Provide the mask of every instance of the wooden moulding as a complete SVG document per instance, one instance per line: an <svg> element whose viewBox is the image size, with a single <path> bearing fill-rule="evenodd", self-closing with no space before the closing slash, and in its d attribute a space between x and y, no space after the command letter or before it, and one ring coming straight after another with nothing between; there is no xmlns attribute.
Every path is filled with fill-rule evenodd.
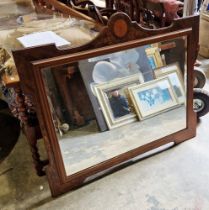
<svg viewBox="0 0 209 210"><path fill-rule="evenodd" d="M20 78L23 92L32 96L37 112L42 133L44 138L49 160L49 164L47 168L47 175L52 194L53 196L57 196L63 193L82 185L88 177L128 160L148 151L159 147L170 142L179 143L195 136L196 132L196 116L193 110L193 66L196 58L198 45L198 39L199 17L195 16L176 20L169 27L156 30L148 30L141 27L135 22L131 22L129 17L123 13L117 13L111 17L108 24L94 40L86 45L71 49L61 50L57 49L54 45L50 45L39 47L20 50L13 52L14 58ZM183 36L187 36L187 93L187 127L183 130L134 149L79 172L70 176L66 175L61 153L56 135L51 118L51 115L45 92L43 78L41 73L43 68L52 67L66 64L90 57L98 56L104 54L118 51L175 38Z"/></svg>

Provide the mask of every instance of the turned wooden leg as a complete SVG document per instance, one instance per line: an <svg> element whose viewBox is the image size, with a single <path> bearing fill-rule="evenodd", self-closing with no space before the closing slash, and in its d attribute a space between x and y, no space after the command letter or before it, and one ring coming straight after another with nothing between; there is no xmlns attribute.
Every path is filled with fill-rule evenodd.
<svg viewBox="0 0 209 210"><path fill-rule="evenodd" d="M42 176L46 174L45 173L43 169L44 166L48 164L48 160L41 161L39 153L37 146L37 142L39 138L41 138L37 128L38 127L37 122L38 121L33 119L36 118L36 115L29 97L23 95L21 90L19 87L15 87L14 90L13 100L9 106L13 115L19 119L22 124L24 134L25 134L32 153L32 156L35 169L38 176Z"/></svg>
<svg viewBox="0 0 209 210"><path fill-rule="evenodd" d="M42 138L41 132L39 126L36 114L34 108L34 107L30 99L31 98L26 95L24 97L24 101L26 108L27 119L27 123L24 124L24 131L28 141L32 155L34 166L36 170L36 172L38 176L42 176L45 175L44 166L46 166L48 164L48 160L41 160L40 157L39 151L37 145L37 141Z"/></svg>
<svg viewBox="0 0 209 210"><path fill-rule="evenodd" d="M46 166L48 164L48 160L43 160L43 162L40 158L40 156L37 145L37 137L36 130L38 130L34 127L24 126L24 132L28 141L32 155L34 166L36 170L36 172L38 176L42 176L45 175L45 171L43 170L44 166Z"/></svg>

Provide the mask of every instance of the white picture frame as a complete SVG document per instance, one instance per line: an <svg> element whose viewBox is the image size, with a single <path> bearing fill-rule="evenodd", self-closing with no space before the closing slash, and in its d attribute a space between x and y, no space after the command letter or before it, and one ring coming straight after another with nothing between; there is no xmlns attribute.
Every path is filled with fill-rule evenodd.
<svg viewBox="0 0 209 210"><path fill-rule="evenodd" d="M129 95L128 88L132 86L138 85L139 84L144 82L141 78L140 74L135 74L128 76L113 80L110 82L95 85L93 88L99 103L100 107L99 107L103 113L105 119L108 127L110 129L116 128L123 125L133 122L137 121L137 117L130 100ZM127 112L125 111L118 111L117 113L117 105L121 106L116 101L114 106L114 100L112 103L111 99L112 95L111 97L112 92L116 92L114 91L118 91L119 95L123 97L119 99L126 104L126 102L128 106L119 110L124 110L127 108Z"/></svg>
<svg viewBox="0 0 209 210"><path fill-rule="evenodd" d="M184 84L182 74L180 70L179 65L176 63L169 65L155 70L154 73L155 77L158 78L163 78L168 77L170 80L172 86L174 90L174 92L178 100L179 104L185 104L186 102L186 96Z"/></svg>

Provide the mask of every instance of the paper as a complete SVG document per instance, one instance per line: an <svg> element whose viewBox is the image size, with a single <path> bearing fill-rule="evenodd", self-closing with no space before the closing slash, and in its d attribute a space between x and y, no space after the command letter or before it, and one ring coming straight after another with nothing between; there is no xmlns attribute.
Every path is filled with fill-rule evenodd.
<svg viewBox="0 0 209 210"><path fill-rule="evenodd" d="M55 33L51 31L46 31L44 32L39 32L26 35L22 37L17 38L20 43L25 47L31 47L48 44L54 43L57 47L61 47L72 44Z"/></svg>

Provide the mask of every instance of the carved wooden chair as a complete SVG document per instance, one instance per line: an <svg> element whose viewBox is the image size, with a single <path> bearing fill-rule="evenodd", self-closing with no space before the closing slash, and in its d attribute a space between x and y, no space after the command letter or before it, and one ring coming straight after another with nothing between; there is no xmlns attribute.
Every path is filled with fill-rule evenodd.
<svg viewBox="0 0 209 210"><path fill-rule="evenodd" d="M143 0L106 0L106 2L107 8L111 8L111 9L115 8L115 10L124 12L130 16L131 20L136 21L142 25L142 26L150 28L153 28L154 24L158 27L163 27L165 24L165 20L163 15L164 11L164 10L161 4L156 4L152 5L152 3L147 3L147 1Z"/></svg>
<svg viewBox="0 0 209 210"><path fill-rule="evenodd" d="M94 22L96 21L94 20L88 16L82 13L77 11L68 5L65 4L59 1L55 0L33 0L33 3L35 7L35 9L37 13L52 14L59 14L62 16L70 16L91 21L95 21Z"/></svg>
<svg viewBox="0 0 209 210"><path fill-rule="evenodd" d="M151 24L157 21L160 27L164 26L165 22L163 18L163 8L159 5L161 12L157 14L151 10L147 9L147 3L143 0L105 0L106 7L103 8L99 7L89 0L63 0L62 2L55 0L33 0L36 10L39 13L51 14L55 13L59 13L65 16L71 15L80 18L95 21L100 24L106 25L109 18L113 14L117 11L121 11L127 13L132 20L139 22L143 25L147 27L152 27Z"/></svg>

